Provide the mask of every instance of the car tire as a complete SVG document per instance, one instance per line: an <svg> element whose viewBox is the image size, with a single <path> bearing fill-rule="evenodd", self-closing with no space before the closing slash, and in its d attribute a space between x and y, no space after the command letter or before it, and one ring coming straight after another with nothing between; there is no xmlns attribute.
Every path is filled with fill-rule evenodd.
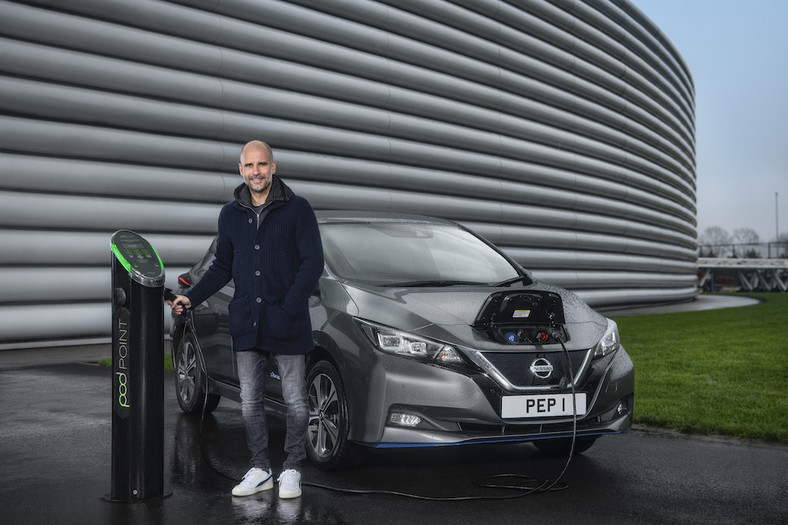
<svg viewBox="0 0 788 525"><path fill-rule="evenodd" d="M557 439L541 439L533 442L534 446L544 454L552 456L565 456L569 454L572 444L571 438L561 438ZM591 448L599 436L584 437L577 437L575 440L573 455L581 454Z"/></svg>
<svg viewBox="0 0 788 525"><path fill-rule="evenodd" d="M218 394L206 393L207 383L207 378L201 353L195 337L191 332L187 330L176 349L174 360L175 386L177 401L182 411L186 413L211 413L217 406L221 398Z"/></svg>
<svg viewBox="0 0 788 525"><path fill-rule="evenodd" d="M325 360L320 360L309 369L307 377L309 420L306 449L310 461L320 468L326 470L334 470L356 464L360 457L357 447L348 440L349 417L346 393L339 374L333 364Z"/></svg>

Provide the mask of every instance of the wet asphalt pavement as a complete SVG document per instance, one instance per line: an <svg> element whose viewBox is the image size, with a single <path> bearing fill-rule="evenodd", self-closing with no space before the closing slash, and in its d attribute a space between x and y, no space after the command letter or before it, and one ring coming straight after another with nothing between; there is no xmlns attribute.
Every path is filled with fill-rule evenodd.
<svg viewBox="0 0 788 525"><path fill-rule="evenodd" d="M600 439L589 451L571 461L562 479L568 488L511 499L492 499L514 496L514 491L478 487L473 482L503 473L555 480L564 467L567 459L545 457L529 444L386 451L375 451L355 470L330 473L305 465L304 481L346 488L404 492L441 498L477 496L491 499L472 501L425 501L384 494L362 495L340 493L305 485L303 497L287 501L279 500L275 490L245 498L233 498L229 491L245 470L247 455L239 405L225 399L206 420L181 413L175 400L172 374L165 375L164 476L167 497L132 503L108 503L111 479L111 370L90 363L109 352L109 345L85 348L3 351L0 357L0 524L184 524L188 523L347 524L583 523L706 524L745 523L788 524L788 447L725 439L693 437L643 429ZM271 449L274 465L280 465L284 426L272 419ZM514 484L522 479L502 480Z"/></svg>

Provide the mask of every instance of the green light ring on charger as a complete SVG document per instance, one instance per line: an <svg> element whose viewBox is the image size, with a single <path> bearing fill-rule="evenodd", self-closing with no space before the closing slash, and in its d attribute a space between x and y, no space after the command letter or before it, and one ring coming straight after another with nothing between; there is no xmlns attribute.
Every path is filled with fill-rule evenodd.
<svg viewBox="0 0 788 525"><path fill-rule="evenodd" d="M116 258L121 264L124 268L129 274L133 273L133 269L127 259L123 256L121 252L114 243L111 243L111 250L114 254Z"/></svg>

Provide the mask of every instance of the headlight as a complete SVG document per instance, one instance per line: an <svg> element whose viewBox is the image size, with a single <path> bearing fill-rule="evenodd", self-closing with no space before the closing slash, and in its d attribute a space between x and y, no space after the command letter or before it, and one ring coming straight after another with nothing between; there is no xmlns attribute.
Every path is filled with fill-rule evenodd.
<svg viewBox="0 0 788 525"><path fill-rule="evenodd" d="M613 320L608 319L608 325L605 333L595 347L594 352L594 357L596 358L608 355L616 351L620 346L620 338L617 325Z"/></svg>
<svg viewBox="0 0 788 525"><path fill-rule="evenodd" d="M464 364L464 360L460 353L452 346L380 325L373 324L363 320L357 319L359 325L376 348L387 353L413 358L421 361L447 365L459 365Z"/></svg>

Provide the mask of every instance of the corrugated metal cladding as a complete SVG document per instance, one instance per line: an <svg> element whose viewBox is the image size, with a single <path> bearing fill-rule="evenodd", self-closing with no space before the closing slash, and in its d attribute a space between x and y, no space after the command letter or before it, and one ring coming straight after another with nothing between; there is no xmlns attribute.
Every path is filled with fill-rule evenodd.
<svg viewBox="0 0 788 525"><path fill-rule="evenodd" d="M594 306L689 299L696 294L694 88L686 65L660 31L626 0L390 0L310 0L274 1L252 0L41 0L0 4L0 343L15 344L54 339L108 338L110 330L110 236L118 229L132 229L150 240L165 261L168 285L209 246L220 208L241 180L236 170L240 144L257 137L273 145L280 175L318 209L347 208L427 213L460 221L496 243L542 279L575 290Z"/></svg>

